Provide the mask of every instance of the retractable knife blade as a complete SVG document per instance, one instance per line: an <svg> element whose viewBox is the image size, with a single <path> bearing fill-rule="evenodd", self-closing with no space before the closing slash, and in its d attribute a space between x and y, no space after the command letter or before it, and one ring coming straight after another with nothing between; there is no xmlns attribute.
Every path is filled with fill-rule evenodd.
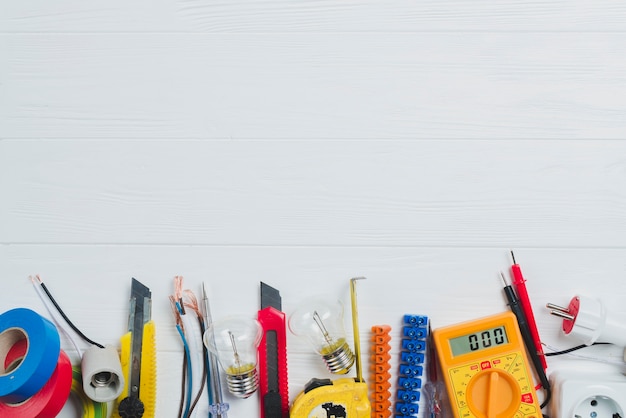
<svg viewBox="0 0 626 418"><path fill-rule="evenodd" d="M260 396L261 412L261 418L287 418L289 414L287 358L286 341L286 326L285 315L282 311L282 301L278 290L262 282L260 284L261 308L258 313L258 319L263 329L263 333L259 349Z"/></svg>

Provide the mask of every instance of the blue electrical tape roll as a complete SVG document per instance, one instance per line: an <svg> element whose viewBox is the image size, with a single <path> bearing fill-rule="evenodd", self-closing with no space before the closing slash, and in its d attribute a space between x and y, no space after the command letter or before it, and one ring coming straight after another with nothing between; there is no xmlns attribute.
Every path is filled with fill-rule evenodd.
<svg viewBox="0 0 626 418"><path fill-rule="evenodd" d="M7 403L20 403L34 395L47 383L57 366L60 352L60 338L57 330L51 322L30 309L22 308L15 308L0 315L0 401ZM4 364L10 350L19 340L27 339L27 348L26 355L18 362L11 364Z"/></svg>

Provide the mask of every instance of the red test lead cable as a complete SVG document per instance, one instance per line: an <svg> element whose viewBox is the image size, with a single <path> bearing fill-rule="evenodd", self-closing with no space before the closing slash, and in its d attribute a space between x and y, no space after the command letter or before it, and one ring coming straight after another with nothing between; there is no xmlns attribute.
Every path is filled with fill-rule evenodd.
<svg viewBox="0 0 626 418"><path fill-rule="evenodd" d="M511 270L513 277L513 284L515 288L529 329L531 334L536 351L538 353L544 372L547 368L547 364L541 343L531 304L525 283L526 281L523 276L520 266L516 263L513 251L510 252L513 260L513 265L511 266Z"/></svg>

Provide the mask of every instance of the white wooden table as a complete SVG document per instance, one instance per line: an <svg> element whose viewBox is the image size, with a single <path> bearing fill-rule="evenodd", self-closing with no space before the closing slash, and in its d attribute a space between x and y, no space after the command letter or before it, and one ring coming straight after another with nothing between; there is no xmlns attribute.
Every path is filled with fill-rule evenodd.
<svg viewBox="0 0 626 418"><path fill-rule="evenodd" d="M579 292L601 298L609 309L624 313L626 265L626 6L622 1L393 1L213 2L186 0L88 2L24 0L0 4L0 311L23 305L45 314L27 276L40 273L70 317L92 338L115 346L126 327L131 276L151 287L158 342L158 417L173 417L178 412L182 351L169 304L175 274L199 295L201 282L210 284L214 318L234 314L256 315L260 280L280 290L287 314L309 293L324 293L349 303L348 279L359 274L369 279L358 284L362 347L367 348L371 324L391 324L397 338L403 313L427 314L436 327L506 310L499 273L509 268L511 248L524 269L542 341L562 349L578 343L559 334L560 321L544 309L546 301L564 305ZM288 343L291 400L310 378L329 376L309 347L290 335ZM258 397L231 401L231 418L258 416ZM600 363L552 357L548 369L596 367ZM621 347L585 350L586 354L620 360ZM602 363L599 367L621 371L622 365ZM67 339L62 345L77 360Z"/></svg>

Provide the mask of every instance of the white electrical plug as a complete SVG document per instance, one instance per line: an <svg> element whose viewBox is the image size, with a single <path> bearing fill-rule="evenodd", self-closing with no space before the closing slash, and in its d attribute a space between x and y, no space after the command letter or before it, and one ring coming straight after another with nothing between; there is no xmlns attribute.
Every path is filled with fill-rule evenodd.
<svg viewBox="0 0 626 418"><path fill-rule="evenodd" d="M551 387L553 391L550 412L550 418L626 418L624 411L626 411L626 376L617 373L613 374L575 371L569 370L556 370L550 374Z"/></svg>
<svg viewBox="0 0 626 418"><path fill-rule="evenodd" d="M600 300L584 296L575 296L571 300L567 308L549 303L546 306L550 309L552 314L563 318L562 329L566 336L570 334L581 341L584 344L589 346L597 342L605 342L614 344L619 346L626 347L626 315L608 311Z"/></svg>

